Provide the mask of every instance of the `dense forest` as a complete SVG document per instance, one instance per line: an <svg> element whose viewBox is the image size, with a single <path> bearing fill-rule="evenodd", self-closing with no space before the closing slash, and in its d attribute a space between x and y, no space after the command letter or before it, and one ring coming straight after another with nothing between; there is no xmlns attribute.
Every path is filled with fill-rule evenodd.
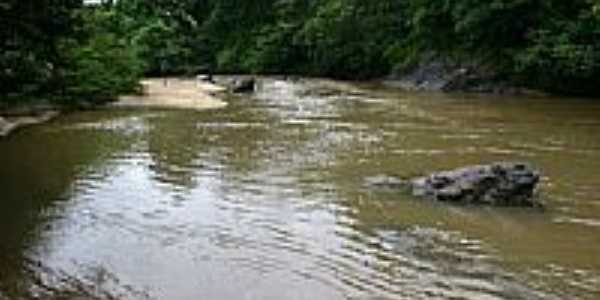
<svg viewBox="0 0 600 300"><path fill-rule="evenodd" d="M351 79L376 78L402 72L423 61L438 58L461 62L476 62L489 68L500 77L522 86L563 94L598 96L600 83L600 0L377 0L158 0L154 1L138 0L103 1L94 4L80 0L0 0L0 88L3 102L43 99L67 102L108 100L119 94L133 90L142 76L195 74L200 72L235 73L293 74Z"/></svg>

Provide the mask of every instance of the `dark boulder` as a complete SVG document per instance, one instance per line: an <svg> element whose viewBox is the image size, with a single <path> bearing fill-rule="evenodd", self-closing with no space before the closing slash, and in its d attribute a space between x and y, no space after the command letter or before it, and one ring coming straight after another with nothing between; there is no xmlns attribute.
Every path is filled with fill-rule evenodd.
<svg viewBox="0 0 600 300"><path fill-rule="evenodd" d="M214 83L213 75L209 73L207 74L200 74L196 75L196 80L200 81L201 82L205 82Z"/></svg>
<svg viewBox="0 0 600 300"><path fill-rule="evenodd" d="M256 80L253 78L240 78L242 79L235 80L231 87L231 91L234 93L249 93L254 92L256 83Z"/></svg>
<svg viewBox="0 0 600 300"><path fill-rule="evenodd" d="M494 205L499 206L536 206L540 203L535 202L533 197L536 186L540 178L539 172L532 169L528 164L511 162L503 162L487 165L482 165L467 167L455 170L436 173L409 181L414 196L440 201Z"/></svg>

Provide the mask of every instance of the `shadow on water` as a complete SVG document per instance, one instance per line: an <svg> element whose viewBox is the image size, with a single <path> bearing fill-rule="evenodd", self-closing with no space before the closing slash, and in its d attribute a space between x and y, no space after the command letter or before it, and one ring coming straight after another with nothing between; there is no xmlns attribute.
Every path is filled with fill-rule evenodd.
<svg viewBox="0 0 600 300"><path fill-rule="evenodd" d="M267 80L252 98L232 98L227 109L201 112L158 110L113 110L75 114L45 126L25 131L0 142L0 185L3 191L0 214L0 298L32 295L31 283L55 293L77 291L84 296L96 293L102 297L174 299L508 299L597 298L600 285L598 179L600 141L594 137L599 125L599 103L574 100L500 98L401 93L380 88L316 80L293 82ZM509 159L531 161L545 172L541 194L550 206L547 212L450 206L418 201L395 191L365 189L364 178L381 174L394 174L404 178L469 164Z"/></svg>

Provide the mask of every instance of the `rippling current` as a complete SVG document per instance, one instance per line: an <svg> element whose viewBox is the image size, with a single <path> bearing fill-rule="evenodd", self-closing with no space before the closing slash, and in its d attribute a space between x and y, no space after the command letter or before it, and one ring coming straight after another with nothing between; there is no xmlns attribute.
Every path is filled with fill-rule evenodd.
<svg viewBox="0 0 600 300"><path fill-rule="evenodd" d="M47 125L25 130L0 142L0 299L80 299L78 295L108 299L255 299L366 300L411 299L600 299L600 102L591 100L402 93L380 87L314 80L282 81L267 79L252 97L230 98L228 108L210 111L152 110L134 109L73 113ZM408 177L460 166L501 160L523 160L531 162L545 173L539 195L547 204L546 210L454 206L420 201L398 191L365 187L365 178L385 174Z"/></svg>

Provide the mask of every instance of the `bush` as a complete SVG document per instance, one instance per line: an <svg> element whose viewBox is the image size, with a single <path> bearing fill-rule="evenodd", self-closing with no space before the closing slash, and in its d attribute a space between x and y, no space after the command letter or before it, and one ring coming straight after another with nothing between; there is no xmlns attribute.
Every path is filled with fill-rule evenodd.
<svg viewBox="0 0 600 300"><path fill-rule="evenodd" d="M136 89L143 70L143 64L138 55L138 51L134 44L126 42L113 33L106 31L103 22L110 15L103 11L84 11L84 18L87 24L82 33L86 37L81 40L69 39L63 41L61 47L65 63L62 72L62 95L71 102L84 101L93 102L111 100L120 94L130 92Z"/></svg>

